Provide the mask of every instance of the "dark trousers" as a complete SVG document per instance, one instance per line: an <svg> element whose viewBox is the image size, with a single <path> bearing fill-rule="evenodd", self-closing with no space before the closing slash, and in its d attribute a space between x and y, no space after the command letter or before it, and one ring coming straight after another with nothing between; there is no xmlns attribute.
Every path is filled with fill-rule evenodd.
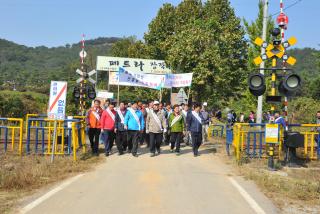
<svg viewBox="0 0 320 214"><path fill-rule="evenodd" d="M176 148L175 150L176 152L180 152L180 145L182 137L182 132L171 132L170 139L171 146L171 150L174 150L172 149Z"/></svg>
<svg viewBox="0 0 320 214"><path fill-rule="evenodd" d="M160 152L160 148L162 141L163 137L163 133L150 133L152 132L149 133L150 139L150 151L151 153L155 153L156 149L159 153Z"/></svg>
<svg viewBox="0 0 320 214"><path fill-rule="evenodd" d="M193 151L194 155L198 155L198 150L202 142L202 133L200 132L191 132L192 144Z"/></svg>
<svg viewBox="0 0 320 214"><path fill-rule="evenodd" d="M113 130L104 130L105 140L104 138L105 152L108 153L111 151L111 150L114 144L115 136L115 134Z"/></svg>
<svg viewBox="0 0 320 214"><path fill-rule="evenodd" d="M145 129L143 133L140 133L140 135L139 139L140 145L144 145L143 144L145 140L145 136L146 134Z"/></svg>
<svg viewBox="0 0 320 214"><path fill-rule="evenodd" d="M149 146L150 148L150 137L149 133L147 134L146 132L145 136L145 140L148 148Z"/></svg>
<svg viewBox="0 0 320 214"><path fill-rule="evenodd" d="M89 128L88 135L89 135L89 139L91 147L92 153L96 153L97 154L98 152L99 138L101 130L102 129L94 128Z"/></svg>
<svg viewBox="0 0 320 214"><path fill-rule="evenodd" d="M120 154L124 152L125 149L126 151L127 143L127 131L117 131L116 136L116 142L117 148Z"/></svg>
<svg viewBox="0 0 320 214"><path fill-rule="evenodd" d="M164 137L163 141L165 145L169 145L170 141L170 132L168 131L164 133L163 132L163 137Z"/></svg>
<svg viewBox="0 0 320 214"><path fill-rule="evenodd" d="M136 155L137 153L138 148L139 144L139 138L140 134L139 131L131 130L129 130L128 133L128 150L132 152L132 154Z"/></svg>

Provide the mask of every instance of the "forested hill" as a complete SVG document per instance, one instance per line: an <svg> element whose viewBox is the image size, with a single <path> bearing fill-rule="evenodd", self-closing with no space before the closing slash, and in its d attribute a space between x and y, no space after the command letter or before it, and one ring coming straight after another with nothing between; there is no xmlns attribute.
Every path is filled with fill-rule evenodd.
<svg viewBox="0 0 320 214"><path fill-rule="evenodd" d="M18 91L34 91L47 94L50 80L71 80L77 78L75 74L75 70L79 65L79 61L80 43L72 44L67 44L64 46L49 48L43 46L35 47L35 48L17 44L0 38L0 89L5 89L12 90L14 82ZM96 62L96 56L110 54L110 50L113 43L120 40L119 38L112 37L110 38L99 38L86 41L86 50L88 54L87 61L90 67L94 67Z"/></svg>
<svg viewBox="0 0 320 214"><path fill-rule="evenodd" d="M71 44L67 44L64 46L49 48L44 46L34 47L29 47L22 45L20 45L0 38L0 90L12 90L15 83L17 91L32 91L47 94L49 89L49 84L50 80L74 80L79 77L75 73L75 69L79 67L79 61L80 43ZM303 49L293 49L289 50L289 55L293 56L297 59L297 63L294 67L295 71L301 74L307 82L312 81L315 77L319 77L317 66L317 55L319 55L320 51L310 48L305 48ZM113 37L107 38L101 37L96 39L86 41L86 49L88 56L85 61L91 68L95 67L97 55L110 55L111 48L114 43L122 39Z"/></svg>
<svg viewBox="0 0 320 214"><path fill-rule="evenodd" d="M301 74L305 77L311 78L317 76L319 76L319 72L318 68L316 64L318 60L318 56L320 52L320 51L316 50L317 49L307 48L300 49L294 48L296 49L291 49L288 51L288 55L291 56L295 57L297 59L297 63L294 65L293 69L297 72Z"/></svg>

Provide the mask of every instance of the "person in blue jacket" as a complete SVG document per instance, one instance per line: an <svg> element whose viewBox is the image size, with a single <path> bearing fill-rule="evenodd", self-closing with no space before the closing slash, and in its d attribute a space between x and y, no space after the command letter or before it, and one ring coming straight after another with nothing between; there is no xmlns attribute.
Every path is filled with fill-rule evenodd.
<svg viewBox="0 0 320 214"><path fill-rule="evenodd" d="M187 130L191 132L192 144L193 152L195 157L199 155L199 154L198 150L202 142L202 127L204 120L202 114L200 113L201 105L202 104L197 103L194 106L194 111L188 113L187 116L186 120Z"/></svg>
<svg viewBox="0 0 320 214"><path fill-rule="evenodd" d="M280 112L275 112L274 117L275 119L275 123L280 125L281 127L282 125L283 130L286 130L286 122L284 118L280 115Z"/></svg>
<svg viewBox="0 0 320 214"><path fill-rule="evenodd" d="M128 110L125 116L124 121L124 128L129 131L128 132L128 152L132 152L133 157L138 157L137 153L139 142L139 138L141 133L143 132L145 123L143 114L138 108L137 102L133 102L131 108L128 108Z"/></svg>

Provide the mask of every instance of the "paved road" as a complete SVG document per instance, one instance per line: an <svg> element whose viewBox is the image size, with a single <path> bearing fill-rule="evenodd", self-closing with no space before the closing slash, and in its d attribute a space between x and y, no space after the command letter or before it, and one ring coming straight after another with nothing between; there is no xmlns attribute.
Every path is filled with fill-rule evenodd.
<svg viewBox="0 0 320 214"><path fill-rule="evenodd" d="M87 213L110 213L114 214L139 213L162 213L166 214L177 213L189 214L194 213L198 214L207 213L239 213L244 214L257 213L231 183L229 178L232 173L228 167L224 164L214 154L211 145L202 147L201 156L194 158L189 147L184 147L181 155L177 156L168 152L168 147L164 148L163 153L159 156L151 158L145 149L141 149L142 153L137 159L128 154L121 156L115 154L107 158L105 162L98 166L95 170L84 175L31 210L27 213L51 214L49 213L69 214L74 213L78 214ZM254 185L235 178L246 190L250 194L266 213L276 213L276 209L257 189Z"/></svg>

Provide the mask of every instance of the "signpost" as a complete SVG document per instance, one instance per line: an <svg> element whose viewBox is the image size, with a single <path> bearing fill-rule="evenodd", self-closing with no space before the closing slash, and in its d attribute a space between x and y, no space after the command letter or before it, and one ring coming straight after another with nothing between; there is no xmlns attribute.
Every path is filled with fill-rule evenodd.
<svg viewBox="0 0 320 214"><path fill-rule="evenodd" d="M52 147L51 162L53 162L54 158L55 146L57 135L57 120L64 120L65 118L66 99L67 89L67 82L61 81L51 81L50 92L49 104L48 113L48 118L50 119L54 119L54 131L52 143Z"/></svg>

